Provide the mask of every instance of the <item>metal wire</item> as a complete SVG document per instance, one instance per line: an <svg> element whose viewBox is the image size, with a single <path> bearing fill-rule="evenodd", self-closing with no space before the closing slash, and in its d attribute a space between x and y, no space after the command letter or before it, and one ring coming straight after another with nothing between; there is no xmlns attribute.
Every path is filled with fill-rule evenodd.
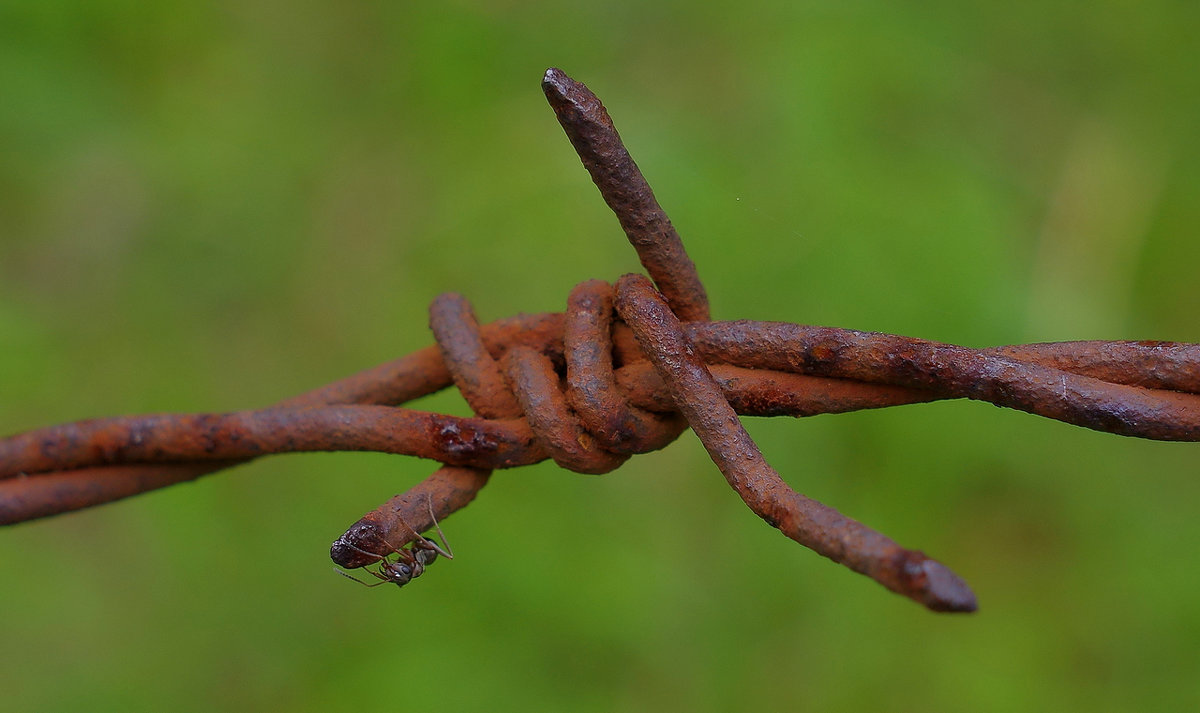
<svg viewBox="0 0 1200 713"><path fill-rule="evenodd" d="M35 430L0 439L0 524L10 524L93 506L195 478L264 455L297 451L369 450L426 457L442 465L426 480L365 515L332 544L331 558L348 569L374 564L472 500L495 470L551 459L575 473L606 473L636 454L663 448L691 426L735 491L766 522L807 547L937 611L974 611L976 596L949 568L791 489L765 461L736 416L813 415L953 398L981 400L1101 431L1160 440L1200 441L1200 345L1163 342L1073 342L974 349L899 336L783 323L710 321L708 297L678 235L627 151L602 104L587 88L553 68L543 78L543 88L561 124L653 280L627 274L613 286L595 279L573 289L564 314L521 315L480 326L465 298L450 293L436 298L429 313L436 345L261 410L219 414L163 414L90 420ZM400 408L401 404L452 385L459 389L476 416L463 418Z"/></svg>

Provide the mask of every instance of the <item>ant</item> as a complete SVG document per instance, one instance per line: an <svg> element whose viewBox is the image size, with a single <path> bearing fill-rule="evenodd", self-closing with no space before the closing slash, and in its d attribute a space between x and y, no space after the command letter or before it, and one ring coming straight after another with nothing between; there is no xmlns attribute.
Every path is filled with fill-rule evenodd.
<svg viewBox="0 0 1200 713"><path fill-rule="evenodd" d="M431 497L427 496L427 502L431 518L439 536L445 544L444 550L437 541L424 537L397 514L397 520L416 537L409 548L395 548L384 540L384 544L394 553L398 555L398 559L392 563L387 560L388 555L382 555L364 550L349 544L352 549L364 554L376 557L382 563L378 571L363 569L381 581L374 583L364 582L340 569L335 568L336 572L367 587L373 587L388 583L392 583L401 587L423 574L426 568L440 555L448 559L453 559L453 553L433 513Z"/></svg>

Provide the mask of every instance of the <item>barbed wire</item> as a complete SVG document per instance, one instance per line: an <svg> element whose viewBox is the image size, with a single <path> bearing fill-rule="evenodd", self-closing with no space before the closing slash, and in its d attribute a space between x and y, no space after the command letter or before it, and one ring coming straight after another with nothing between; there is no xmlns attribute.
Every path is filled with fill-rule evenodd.
<svg viewBox="0 0 1200 713"><path fill-rule="evenodd" d="M737 416L806 416L955 398L977 399L1101 431L1159 440L1200 441L1200 344L1137 341L1047 343L976 349L893 335L774 322L710 321L708 297L680 239L596 96L557 69L548 70L541 84L560 123L651 276L625 275L614 284L590 280L572 290L565 313L523 315L480 326L465 297L443 294L432 303L429 320L437 344L265 409L218 414L160 414L88 420L29 431L0 440L0 524L10 524L93 506L189 480L268 454L304 451L367 450L424 457L442 464L430 477L365 515L331 545L331 558L345 569L374 566L474 499L494 470L550 460L579 473L608 473L633 455L663 448L691 427L723 474L750 509L791 539L936 611L974 611L976 596L949 568L792 489L765 460ZM466 418L400 408L401 404L454 385L476 415Z"/></svg>

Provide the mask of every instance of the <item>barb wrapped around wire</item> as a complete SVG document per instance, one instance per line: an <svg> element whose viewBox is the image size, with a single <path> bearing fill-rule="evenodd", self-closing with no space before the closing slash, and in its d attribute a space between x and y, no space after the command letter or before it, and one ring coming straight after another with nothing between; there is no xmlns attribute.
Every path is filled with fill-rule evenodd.
<svg viewBox="0 0 1200 713"><path fill-rule="evenodd" d="M764 459L737 416L814 415L954 398L977 399L1097 430L1159 440L1200 441L1200 345L1163 342L1074 342L975 349L892 335L782 323L710 321L708 297L682 242L623 144L602 104L587 88L553 68L543 78L543 89L566 133L652 278L627 274L614 285L593 279L574 288L563 314L524 315L480 326L466 298L449 293L434 300L429 314L436 345L261 410L219 414L165 414L93 420L34 430L0 440L0 523L8 524L84 508L199 477L266 454L322 450L370 450L424 457L442 464L429 478L365 515L332 544L331 558L346 569L384 563L393 552L423 565L433 557L400 548L426 539L417 534L471 502L495 470L552 459L562 467L580 473L608 473L633 455L665 447L690 426L735 491L757 515L795 541L937 611L974 611L977 599L965 583L945 566L792 489ZM452 385L458 388L476 416L464 418L404 409L398 405ZM395 582L394 572L374 576Z"/></svg>

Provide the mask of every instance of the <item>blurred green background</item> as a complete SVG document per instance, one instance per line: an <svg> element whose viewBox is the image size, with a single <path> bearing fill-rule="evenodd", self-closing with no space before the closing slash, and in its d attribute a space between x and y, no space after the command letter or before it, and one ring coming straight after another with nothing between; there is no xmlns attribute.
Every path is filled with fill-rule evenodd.
<svg viewBox="0 0 1200 713"><path fill-rule="evenodd" d="M561 308L573 283L639 269L635 258L544 103L538 83L545 67L558 65L600 94L698 263L719 318L772 319L894 332L975 346L1087 337L1199 341L1200 217L1200 11L1195 3L700 2L289 3L30 2L0 3L0 432L124 412L227 410L261 406L427 345L426 305L439 291L462 291L485 319ZM429 463L369 453L283 456L84 513L0 531L0 683L4 710L810 710L1196 710L1200 661L1197 445L1146 442L1097 433L978 403L953 402L858 414L748 422L766 455L794 486L949 564L973 584L982 608L975 616L935 616L777 535L741 505L691 434L602 478L572 475L549 464L498 474L474 505L444 523L457 556L403 591L360 588L331 573L327 545L362 513L432 472ZM421 406L466 413L456 394L443 394Z"/></svg>

